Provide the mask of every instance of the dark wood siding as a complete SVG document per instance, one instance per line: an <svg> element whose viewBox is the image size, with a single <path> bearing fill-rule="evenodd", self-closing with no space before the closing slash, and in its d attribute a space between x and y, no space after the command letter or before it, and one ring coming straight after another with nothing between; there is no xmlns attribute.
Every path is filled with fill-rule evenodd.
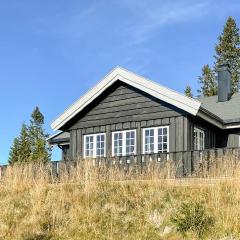
<svg viewBox="0 0 240 240"><path fill-rule="evenodd" d="M205 131L205 148L209 149L212 148L222 148L235 147L239 147L239 137L240 133L238 129L226 130L222 130L201 119L197 117L195 117L189 116L189 128L190 126L189 133L189 149L193 149L194 148L193 141L194 133L193 135L194 127L197 127Z"/></svg>
<svg viewBox="0 0 240 240"><path fill-rule="evenodd" d="M197 117L189 116L189 139L188 137L189 148L190 150L194 150L194 127L196 127L204 131L205 133L205 147L206 149L215 148L217 147L217 143L216 142L217 136L219 129L205 121Z"/></svg>
<svg viewBox="0 0 240 240"><path fill-rule="evenodd" d="M91 104L88 108L83 110L79 115L74 118L69 125L64 127L70 130L70 149L72 157L73 158L83 157L83 136L86 134L99 133L103 132L106 133L106 150L107 154L111 155L112 133L114 131L132 129L137 129L137 154L141 154L143 150L142 147L142 129L147 127L164 126L169 126L169 146L170 152L181 151L185 151L189 150L189 132L190 128L187 113L171 105L157 99L128 85L118 82L104 93Z"/></svg>
<svg viewBox="0 0 240 240"><path fill-rule="evenodd" d="M69 160L70 158L70 152L69 145L63 145L62 147L61 145L62 153L62 159L65 160Z"/></svg>
<svg viewBox="0 0 240 240"><path fill-rule="evenodd" d="M168 118L186 115L186 113L175 107L157 99L137 89L125 84L118 82L113 86L106 91L91 104L78 115L74 118L68 126L71 130L75 129L93 127L128 122L137 122L146 120L153 120L161 118Z"/></svg>
<svg viewBox="0 0 240 240"><path fill-rule="evenodd" d="M70 135L72 148L71 152L73 158L84 157L82 152L83 148L83 136L86 134L90 134L104 132L106 133L106 143L107 148L106 150L108 156L112 154L111 150L112 146L111 147L112 141L112 132L114 131L132 129L137 129L137 154L141 154L143 150L142 147L142 129L147 127L164 126L169 125L169 144L170 152L181 151L188 151L188 119L184 116L175 117L160 119L144 121L136 122L129 122L113 124L96 127L91 127L80 129L73 129L70 131Z"/></svg>
<svg viewBox="0 0 240 240"><path fill-rule="evenodd" d="M197 117L191 116L185 112L169 104L159 100L131 86L124 84L119 81L105 91L101 96L96 99L85 109L68 123L62 130L70 130L70 154L71 158L83 157L83 139L85 134L101 133L106 133L106 151L108 155L112 155L112 132L120 130L137 129L137 154L141 154L143 150L142 141L142 129L147 127L164 126L169 126L169 148L170 152L177 152L194 150L194 128L195 126L205 131L205 148L210 148L233 147L239 146L239 135L233 130L221 130L216 127Z"/></svg>

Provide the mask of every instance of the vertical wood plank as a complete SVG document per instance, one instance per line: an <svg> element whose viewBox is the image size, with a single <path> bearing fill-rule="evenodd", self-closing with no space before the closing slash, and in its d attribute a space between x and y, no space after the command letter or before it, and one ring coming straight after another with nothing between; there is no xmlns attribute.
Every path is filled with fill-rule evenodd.
<svg viewBox="0 0 240 240"><path fill-rule="evenodd" d="M184 133L183 135L184 131L184 126L183 117L181 116L182 117L177 117L176 120L176 151L183 151L183 145Z"/></svg>
<svg viewBox="0 0 240 240"><path fill-rule="evenodd" d="M172 118L170 118L169 134L169 141L170 147L169 145L170 152L175 152L176 150L176 122L174 117Z"/></svg>
<svg viewBox="0 0 240 240"><path fill-rule="evenodd" d="M137 133L137 137L136 135L137 139L137 155L140 155L142 152L142 136L141 123L139 122L136 123Z"/></svg>
<svg viewBox="0 0 240 240"><path fill-rule="evenodd" d="M183 125L183 134L184 132L183 141L183 150L186 151L189 149L188 146L188 119L185 117L183 117L184 124Z"/></svg>
<svg viewBox="0 0 240 240"><path fill-rule="evenodd" d="M84 157L83 156L82 152L83 153L82 135L82 129L78 129L77 132L77 156L80 158Z"/></svg>
<svg viewBox="0 0 240 240"><path fill-rule="evenodd" d="M108 157L112 156L112 138L111 127L112 126L108 125L106 127L106 155L107 157L110 156Z"/></svg>

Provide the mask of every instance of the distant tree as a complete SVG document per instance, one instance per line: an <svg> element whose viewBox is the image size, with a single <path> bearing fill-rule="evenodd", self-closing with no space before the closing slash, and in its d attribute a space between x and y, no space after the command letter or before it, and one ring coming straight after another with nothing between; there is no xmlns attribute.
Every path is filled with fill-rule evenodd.
<svg viewBox="0 0 240 240"><path fill-rule="evenodd" d="M50 160L51 158L51 149L48 145L45 139L49 136L45 131L43 127L44 123L44 117L42 113L40 111L38 107L36 107L33 112L31 116L30 124L29 129L29 137L31 145L31 157L32 161L36 162L40 161L42 162L46 162Z"/></svg>
<svg viewBox="0 0 240 240"><path fill-rule="evenodd" d="M19 150L20 146L18 137L16 137L15 139L14 137L13 145L10 149L9 157L8 162L9 160L9 164L13 164L17 162L18 162L19 158Z"/></svg>
<svg viewBox="0 0 240 240"><path fill-rule="evenodd" d="M185 89L185 96L192 98L193 98L193 96L191 86L187 85Z"/></svg>
<svg viewBox="0 0 240 240"><path fill-rule="evenodd" d="M20 136L14 139L14 141L13 145L10 150L9 158L9 162L10 164L28 162L31 160L31 147L29 139L28 130L26 124L23 124L21 129Z"/></svg>
<svg viewBox="0 0 240 240"><path fill-rule="evenodd" d="M216 43L215 49L216 53L214 57L215 57L216 60L215 65L215 69L216 71L218 65L222 62L226 62L229 64L231 73L232 75L232 91L235 92L239 91L240 73L240 37L239 28L238 28L235 20L231 17L230 16L227 20L222 33L221 34L218 38L219 41L217 45Z"/></svg>
<svg viewBox="0 0 240 240"><path fill-rule="evenodd" d="M19 161L22 162L29 162L31 159L31 145L30 145L28 129L25 123L24 125L23 123L19 139L19 147L20 145L19 152Z"/></svg>
<svg viewBox="0 0 240 240"><path fill-rule="evenodd" d="M200 88L198 91L198 93L202 96L212 96L217 94L217 85L216 78L214 72L209 66L208 64L203 66L201 76L198 77L199 82L200 84Z"/></svg>
<svg viewBox="0 0 240 240"><path fill-rule="evenodd" d="M9 157L9 163L11 164L27 162L48 162L51 158L51 148L47 145L46 139L48 135L43 128L44 122L44 117L40 111L38 107L36 107L33 112L31 116L30 125L23 124L21 130L20 135L14 139L13 145L10 150Z"/></svg>

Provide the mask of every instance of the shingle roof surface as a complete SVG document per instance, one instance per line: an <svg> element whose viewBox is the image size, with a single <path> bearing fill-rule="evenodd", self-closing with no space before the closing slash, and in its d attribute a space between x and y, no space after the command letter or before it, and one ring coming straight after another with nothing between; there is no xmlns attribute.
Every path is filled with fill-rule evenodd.
<svg viewBox="0 0 240 240"><path fill-rule="evenodd" d="M214 96L201 98L199 100L202 102L201 107L212 113L222 119L225 123L240 122L240 93L237 93L233 94L230 100L225 102L218 102L218 96Z"/></svg>

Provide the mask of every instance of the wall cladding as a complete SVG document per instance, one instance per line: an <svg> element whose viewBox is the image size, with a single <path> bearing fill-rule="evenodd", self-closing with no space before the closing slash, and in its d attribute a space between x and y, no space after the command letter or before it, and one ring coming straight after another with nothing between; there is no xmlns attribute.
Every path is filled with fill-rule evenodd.
<svg viewBox="0 0 240 240"><path fill-rule="evenodd" d="M137 154L142 154L142 129L146 127L162 126L169 125L169 140L170 152L183 151L188 151L188 121L187 117L182 116L167 118L151 120L136 122L129 122L121 123L92 127L77 129L72 129L70 132L70 149L72 158L82 157L83 145L83 138L85 134L90 134L95 133L106 132L106 138L107 154L111 156L112 142L112 132L114 131L132 129L137 129Z"/></svg>
<svg viewBox="0 0 240 240"><path fill-rule="evenodd" d="M160 118L168 118L186 115L185 112L171 105L153 97L133 87L120 82L118 82L108 89L98 98L94 101L85 109L79 115L75 117L69 125L67 129L76 129L92 127L115 124L120 123L131 122L135 122L159 119Z"/></svg>
<svg viewBox="0 0 240 240"><path fill-rule="evenodd" d="M70 130L70 150L72 158L82 157L83 147L83 138L84 134L106 132L106 139L107 153L111 154L112 135L111 132L119 130L133 129L137 129L137 154L142 154L142 128L147 127L169 125L170 143L170 152L188 150L188 124L187 113L171 105L153 97L133 87L119 81L107 90L99 97L71 121L65 130Z"/></svg>

